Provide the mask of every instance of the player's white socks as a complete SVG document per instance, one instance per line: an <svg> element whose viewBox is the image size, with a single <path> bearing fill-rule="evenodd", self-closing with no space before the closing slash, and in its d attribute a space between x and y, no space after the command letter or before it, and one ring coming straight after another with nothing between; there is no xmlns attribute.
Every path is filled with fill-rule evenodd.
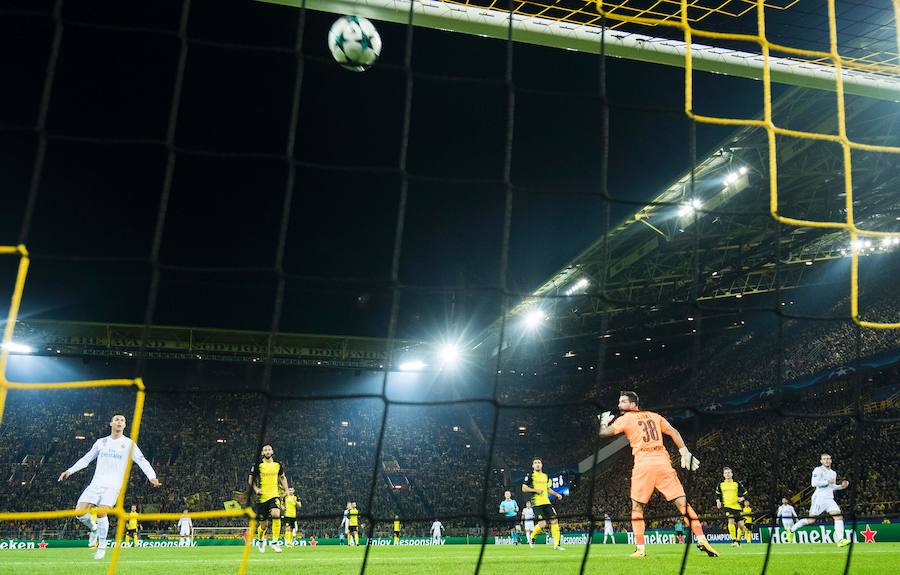
<svg viewBox="0 0 900 575"><path fill-rule="evenodd" d="M90 513L86 513L83 515L76 518L91 531L93 531L97 528L97 524L95 523L91 514Z"/></svg>
<svg viewBox="0 0 900 575"><path fill-rule="evenodd" d="M845 538L844 525L843 519L835 519L834 524L835 531L834 536L835 543L839 542Z"/></svg>
<svg viewBox="0 0 900 575"><path fill-rule="evenodd" d="M109 526L109 522L108 517L104 516L102 517L98 517L97 521L98 539L98 549L106 549L107 545L107 538Z"/></svg>
<svg viewBox="0 0 900 575"><path fill-rule="evenodd" d="M791 529L792 532L796 532L800 528L807 525L813 524L815 520L811 520L808 518L804 518L796 522Z"/></svg>

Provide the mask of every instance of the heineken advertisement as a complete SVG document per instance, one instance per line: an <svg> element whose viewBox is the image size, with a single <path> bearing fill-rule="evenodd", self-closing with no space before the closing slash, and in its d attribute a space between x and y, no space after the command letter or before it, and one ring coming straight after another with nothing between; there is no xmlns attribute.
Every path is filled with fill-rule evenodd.
<svg viewBox="0 0 900 575"><path fill-rule="evenodd" d="M875 523L868 523L858 522L855 529L848 528L849 522L845 522L845 538L851 539L856 543L900 542L900 525ZM836 543L834 536L834 527L831 523L800 528L794 535L794 543ZM788 544L786 529L778 527L773 529L764 527L760 529L763 542L768 542L771 535L773 544Z"/></svg>
<svg viewBox="0 0 900 575"><path fill-rule="evenodd" d="M886 542L900 542L900 524L861 523L854 528L845 528L845 537L859 544ZM87 540L30 540L6 539L0 541L0 550L34 550L87 547ZM833 523L803 527L795 533L795 543L812 544L818 543L835 544ZM431 538L400 538L400 546L429 546L436 545L481 544L481 537L442 537L439 542L433 542ZM753 543L768 543L771 537L773 544L788 544L785 529L763 527L753 534ZM648 530L645 535L647 545L670 545L679 543L679 536L672 530ZM214 546L239 546L245 544L242 538L226 538L216 539L194 538L191 547ZM178 538L170 539L148 539L139 541L139 548L183 547ZM586 545L589 538L588 532L570 532L561 534L561 545ZM340 545L342 540L335 538L301 539L293 541L296 546ZM728 534L715 529L707 531L707 536L712 544L731 542ZM394 544L392 538L360 538L361 545L389 546ZM618 544L634 544L633 532L617 531L614 541ZM487 544L510 545L514 543L510 536L487 537ZM603 544L603 531L593 533L592 544ZM546 536L542 534L535 539L535 543L542 544L546 542ZM524 542L524 535L519 542Z"/></svg>

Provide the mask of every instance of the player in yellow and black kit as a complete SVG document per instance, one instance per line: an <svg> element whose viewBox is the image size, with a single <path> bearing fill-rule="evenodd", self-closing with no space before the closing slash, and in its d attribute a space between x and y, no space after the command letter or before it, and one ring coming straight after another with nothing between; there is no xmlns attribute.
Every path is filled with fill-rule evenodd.
<svg viewBox="0 0 900 575"><path fill-rule="evenodd" d="M744 498L742 514L745 524L745 539L748 544L752 543L753 525L752 509L748 500Z"/></svg>
<svg viewBox="0 0 900 575"><path fill-rule="evenodd" d="M401 523L397 514L395 517L393 523L393 533L394 545L399 545L399 541L401 528Z"/></svg>
<svg viewBox="0 0 900 575"><path fill-rule="evenodd" d="M535 516L539 520L532 533L532 538L536 537L549 521L551 533L554 543L554 550L564 550L560 545L560 531L557 514L550 501L549 494L560 500L563 496L551 489L549 478L542 470L542 462L540 458L534 458L532 464L532 472L526 474L522 487L523 493L530 494Z"/></svg>
<svg viewBox="0 0 900 575"><path fill-rule="evenodd" d="M745 523L742 514L741 504L747 494L746 488L738 482L733 480L733 471L728 467L724 467L723 472L724 480L716 487L716 501L718 509L724 509L724 513L728 523L728 528L733 547L740 546L740 541L745 529ZM737 531L734 524L737 523Z"/></svg>
<svg viewBox="0 0 900 575"><path fill-rule="evenodd" d="M359 511L356 502L350 502L350 508L348 514L348 546L359 546Z"/></svg>
<svg viewBox="0 0 900 575"><path fill-rule="evenodd" d="M260 541L259 550L264 553L266 544L265 535L268 519L272 519L272 550L279 553L282 551L277 542L280 536L281 522L281 503L279 495L279 487L284 493L288 493L288 485L283 466L273 459L274 452L271 445L265 445L262 449L260 461L251 468L248 482L257 496L256 514L259 525L257 534Z"/></svg>
<svg viewBox="0 0 900 575"><path fill-rule="evenodd" d="M127 546L130 536L134 547L138 547L138 514L136 505L132 505L130 513L129 513L126 525L126 529L125 538L123 543L123 547Z"/></svg>
<svg viewBox="0 0 900 575"><path fill-rule="evenodd" d="M284 509L284 533L286 546L293 546L293 541L296 536L298 528L297 525L297 509L303 505L296 496L294 487L289 489L283 501Z"/></svg>

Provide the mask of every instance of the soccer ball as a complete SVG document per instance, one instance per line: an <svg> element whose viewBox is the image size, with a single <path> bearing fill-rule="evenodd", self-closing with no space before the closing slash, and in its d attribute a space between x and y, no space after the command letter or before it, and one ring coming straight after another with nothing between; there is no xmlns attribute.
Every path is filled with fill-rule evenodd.
<svg viewBox="0 0 900 575"><path fill-rule="evenodd" d="M345 69L357 72L365 71L373 65L379 56L382 47L382 43L379 33L371 22L365 18L354 16L344 16L335 21L329 32L328 39L329 48L335 60Z"/></svg>

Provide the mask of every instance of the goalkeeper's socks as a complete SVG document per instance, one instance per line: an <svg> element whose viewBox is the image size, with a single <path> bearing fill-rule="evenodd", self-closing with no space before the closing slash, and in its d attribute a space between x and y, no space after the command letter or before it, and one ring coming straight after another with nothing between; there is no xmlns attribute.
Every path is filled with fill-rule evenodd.
<svg viewBox="0 0 900 575"><path fill-rule="evenodd" d="M645 541L645 525L643 509L632 509L631 514L632 530L634 534L635 542L639 547L644 545Z"/></svg>
<svg viewBox="0 0 900 575"><path fill-rule="evenodd" d="M560 529L558 524L551 524L550 528L554 543L555 547L559 547L560 543Z"/></svg>

